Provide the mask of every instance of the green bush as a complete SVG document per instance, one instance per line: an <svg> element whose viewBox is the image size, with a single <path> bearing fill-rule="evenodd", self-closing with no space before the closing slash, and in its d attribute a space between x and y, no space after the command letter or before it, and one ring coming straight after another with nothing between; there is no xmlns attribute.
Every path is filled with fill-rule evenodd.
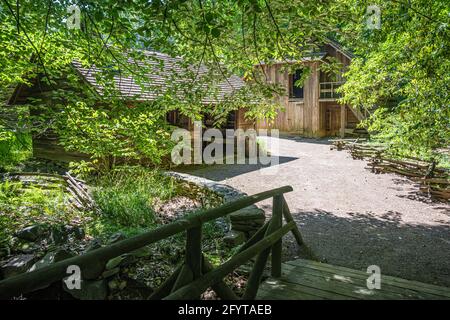
<svg viewBox="0 0 450 320"><path fill-rule="evenodd" d="M32 141L30 134L17 134L10 131L7 131L0 127L0 168L8 170L12 168L15 165L29 158L32 154L32 147L31 149Z"/></svg>

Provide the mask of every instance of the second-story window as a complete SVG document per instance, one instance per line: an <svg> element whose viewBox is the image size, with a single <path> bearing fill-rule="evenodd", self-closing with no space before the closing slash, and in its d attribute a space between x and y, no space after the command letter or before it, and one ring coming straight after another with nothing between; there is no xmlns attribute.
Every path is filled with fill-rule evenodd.
<svg viewBox="0 0 450 320"><path fill-rule="evenodd" d="M295 74L290 75L289 88L289 94L290 98L304 98L304 91L303 86L299 86L297 82L302 78L302 74L303 74L302 70L296 70Z"/></svg>

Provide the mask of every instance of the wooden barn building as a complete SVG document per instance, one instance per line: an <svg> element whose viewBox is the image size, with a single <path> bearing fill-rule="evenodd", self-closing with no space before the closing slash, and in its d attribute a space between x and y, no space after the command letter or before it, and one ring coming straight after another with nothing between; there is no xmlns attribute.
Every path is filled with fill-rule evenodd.
<svg viewBox="0 0 450 320"><path fill-rule="evenodd" d="M331 40L327 43L322 46L320 51L306 57L301 61L288 61L273 62L258 66L265 74L269 82L279 84L285 88L285 94L279 96L275 99L285 109L279 111L274 123L263 121L257 122L257 128L275 128L283 132L309 137L339 136L343 137L347 134L353 134L357 124L363 119L363 115L353 108L337 103L341 95L336 91L344 82L343 74L349 66L353 55ZM286 67L286 63L300 63L310 68L310 74L304 83L303 87L299 87L294 84L301 76L301 70L290 73ZM320 70L320 65L329 57L334 57L344 66L339 74L330 75Z"/></svg>
<svg viewBox="0 0 450 320"><path fill-rule="evenodd" d="M352 133L358 122L362 119L362 115L348 106L339 104L336 100L340 97L336 90L343 82L342 74L350 63L352 55L337 44L331 41L322 47L322 51L300 61L311 69L310 75L301 88L294 85L296 81L301 75L297 72L289 73L283 65L289 62L274 62L258 65L257 68L262 68L269 82L280 84L285 88L285 94L276 97L276 101L284 108L279 112L274 122L259 121L256 123L245 118L245 109L240 109L227 115L227 120L222 129L252 128L259 129L278 129L283 133L288 133L308 137L343 136L347 133ZM151 61L159 68L158 74L148 74L149 83L161 85L160 90L143 92L141 87L131 76L115 75L114 80L116 87L124 100L134 100L137 94L141 102L156 99L159 94L164 94L164 87L174 74L179 74L181 58L173 57L157 52L145 51L145 55L149 56ZM86 155L65 151L62 146L58 144L58 137L49 130L44 133L33 137L33 155L37 157L68 161L84 159ZM21 84L16 87L7 103L9 105L33 104L33 99L49 99L54 88L41 82L37 77L31 80L31 86ZM204 104L213 105L245 86L245 80L233 74L231 77L218 84L218 93L214 99L205 99ZM89 86L101 95L102 87L96 80L96 73L101 71L95 67L87 68L78 63L72 63L74 74L78 75L80 83ZM341 73L331 77L318 69L328 56L337 58L344 67ZM172 111L167 114L168 123L191 130L194 126L191 120L176 111ZM211 127L213 122L205 116L204 123L205 127ZM198 69L200 73L207 73L203 66ZM36 114L38 111L31 108L30 112ZM58 79L58 83L67 83L62 79Z"/></svg>
<svg viewBox="0 0 450 320"><path fill-rule="evenodd" d="M125 76L120 74L114 75L115 86L124 101L152 101L165 93L174 77L182 77L186 70L182 68L183 62L180 57L171 57L166 54L150 51L144 51L145 56L149 57L148 62L155 72L150 74L145 74L150 85L148 90L144 90L131 76ZM66 152L59 143L57 135L50 129L41 134L33 136L33 155L37 157L65 161L74 161L87 158L87 155L74 152ZM49 86L36 78L31 80L32 85L18 85L7 102L9 106L29 104L31 114L39 114L43 110L32 107L34 98L44 101L48 101L48 106L52 105L52 101L48 100L56 86ZM206 105L214 105L222 101L235 92L245 86L245 82L239 76L233 75L217 84L217 91L215 95L202 101ZM73 62L71 68L78 77L80 83L94 89L97 94L102 95L102 85L97 82L96 74L102 71L94 66L86 68L77 62ZM254 128L255 123L244 118L245 109L229 113L226 120L220 129ZM193 122L188 118L175 110L167 113L167 121L172 124L193 131ZM58 80L56 89L77 90L67 86L67 81L63 78ZM207 127L212 127L213 121L206 116L202 123ZM199 77L207 73L207 69L203 65L198 69ZM183 80L190 81L187 75Z"/></svg>

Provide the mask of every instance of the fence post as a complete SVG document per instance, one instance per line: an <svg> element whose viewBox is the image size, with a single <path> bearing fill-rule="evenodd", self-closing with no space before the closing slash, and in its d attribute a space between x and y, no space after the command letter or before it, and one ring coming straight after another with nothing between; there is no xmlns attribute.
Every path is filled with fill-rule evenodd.
<svg viewBox="0 0 450 320"><path fill-rule="evenodd" d="M281 277L281 270L282 248L282 237L272 246L272 272L271 270L272 277ZM283 201L282 195L277 195L273 197L273 206L272 217L275 230L280 229L282 226Z"/></svg>

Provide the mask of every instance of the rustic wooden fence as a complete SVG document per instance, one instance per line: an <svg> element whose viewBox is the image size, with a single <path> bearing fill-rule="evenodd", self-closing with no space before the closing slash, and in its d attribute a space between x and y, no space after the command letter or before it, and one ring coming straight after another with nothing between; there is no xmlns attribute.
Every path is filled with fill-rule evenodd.
<svg viewBox="0 0 450 320"><path fill-rule="evenodd" d="M106 263L111 259L182 232L186 232L186 253L184 261L173 273L149 298L154 299L198 299L208 288L212 288L220 298L229 300L240 298L222 281L228 274L254 257L256 258L242 299L255 299L262 275L269 256L271 253L271 272L273 277L281 277L282 236L291 231L300 246L303 242L300 233L291 215L283 194L293 190L291 186L286 186L245 197L216 208L191 214L182 219L147 232L66 260L61 261L47 267L6 279L0 282L0 298L5 299L13 297L45 287L68 276L66 272L69 266L74 265L80 267L82 278L88 280L97 278L102 272ZM202 228L203 224L269 198L273 198L273 209L271 218L241 247L237 253L226 262L214 269L202 252ZM283 226L283 217L286 222Z"/></svg>
<svg viewBox="0 0 450 320"><path fill-rule="evenodd" d="M388 172L403 175L420 184L419 190L428 194L438 200L446 202L450 200L450 182L449 171L442 168L436 167L436 163L423 161L415 158L393 159L386 154L386 149L381 145L367 145L356 140L342 139L333 140L333 147L339 150L348 150L354 159L368 159L368 165L372 172L377 173L384 173Z"/></svg>
<svg viewBox="0 0 450 320"><path fill-rule="evenodd" d="M68 199L71 207L82 210L94 210L98 211L99 209L96 205L90 194L87 186L84 181L72 176L68 171L63 175L49 173L35 172L9 172L0 175L0 181L10 180L11 181L20 181L26 187L31 185L36 186L42 189L46 189L61 188L71 196Z"/></svg>

